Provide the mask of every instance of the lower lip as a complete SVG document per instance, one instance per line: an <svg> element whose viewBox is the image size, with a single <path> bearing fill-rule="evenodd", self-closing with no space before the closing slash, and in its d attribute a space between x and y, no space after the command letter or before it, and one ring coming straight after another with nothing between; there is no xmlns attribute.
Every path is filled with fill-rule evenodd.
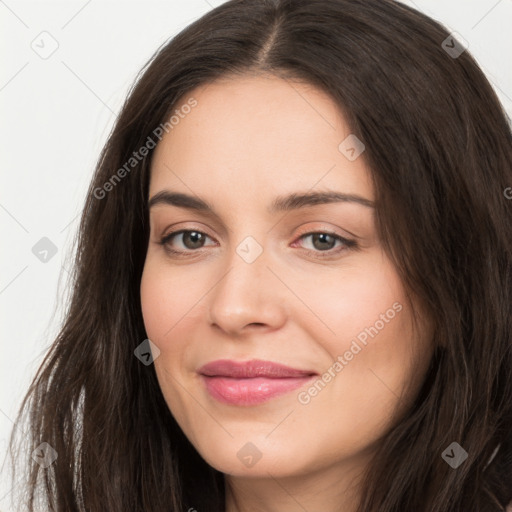
<svg viewBox="0 0 512 512"><path fill-rule="evenodd" d="M201 375L202 378L210 395L217 400L224 403L241 406L247 406L260 404L278 396L288 393L302 386L316 376L311 376L295 378L266 378L262 377L254 378L241 378L213 377Z"/></svg>

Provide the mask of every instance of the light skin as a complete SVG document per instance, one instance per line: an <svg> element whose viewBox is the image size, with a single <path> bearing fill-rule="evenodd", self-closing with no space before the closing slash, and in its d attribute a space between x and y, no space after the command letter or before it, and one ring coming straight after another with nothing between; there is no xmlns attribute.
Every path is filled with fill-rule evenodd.
<svg viewBox="0 0 512 512"><path fill-rule="evenodd" d="M309 85L267 76L226 78L192 91L181 101L194 97L198 104L159 142L152 160L149 200L162 191L178 192L202 199L213 207L215 214L156 201L150 209L150 238L141 284L141 301L147 335L161 352L153 364L168 407L190 441L209 464L226 475L226 511L290 512L298 510L355 511L361 474L369 463L380 438L392 427L396 414L403 414L424 379L432 352L427 328L414 329L410 304L398 274L382 247L376 229L374 207L352 201L324 203L283 211L268 212L275 198L291 194L334 191L375 201L375 193L363 155L351 162L337 147L352 131L329 96ZM396 302L403 307L351 359L306 405L297 399L300 392L308 391L311 384L256 406L242 406L220 403L208 394L197 371L205 363L219 359L246 360L263 359L323 374L348 350L356 336L377 322ZM237 247L250 235L263 251L251 264L237 254ZM261 454L261 459L250 468L236 455L250 441ZM159 243L164 236L178 230L190 230L167 240L167 247L182 252L181 256L172 255ZM330 233L358 242L355 249L332 237L316 238L309 233ZM196 239L191 232L205 233Z"/></svg>

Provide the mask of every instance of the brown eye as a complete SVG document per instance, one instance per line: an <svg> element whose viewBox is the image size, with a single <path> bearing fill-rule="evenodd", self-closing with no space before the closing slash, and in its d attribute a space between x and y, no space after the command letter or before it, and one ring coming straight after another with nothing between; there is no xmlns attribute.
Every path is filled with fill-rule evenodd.
<svg viewBox="0 0 512 512"><path fill-rule="evenodd" d="M185 231L181 233L182 235L182 240L185 246L190 249L196 249L201 247L204 242L205 234L195 231Z"/></svg>
<svg viewBox="0 0 512 512"><path fill-rule="evenodd" d="M193 251L197 249L201 249L204 245L206 239L209 238L205 233L193 230L182 230L174 232L168 234L161 239L160 244L166 247L170 252L182 252ZM175 238L180 241L182 247L174 248Z"/></svg>
<svg viewBox="0 0 512 512"><path fill-rule="evenodd" d="M307 233L302 235L299 239L300 240L306 239L311 237L313 250L321 251L322 252L330 250L334 248L336 242L340 242L342 246L353 247L357 245L354 240L350 240L333 233L325 232L313 232L311 233Z"/></svg>
<svg viewBox="0 0 512 512"><path fill-rule="evenodd" d="M316 233L312 235L312 245L317 249L322 251L332 249L337 241L335 237L327 233Z"/></svg>
<svg viewBox="0 0 512 512"><path fill-rule="evenodd" d="M327 232L310 232L300 236L298 240L301 241L306 239L310 239L309 247L305 246L302 242L300 244L304 249L320 258L325 258L332 257L351 249L357 249L358 245L355 240L347 239L335 233ZM338 247L336 247L336 242L339 242Z"/></svg>

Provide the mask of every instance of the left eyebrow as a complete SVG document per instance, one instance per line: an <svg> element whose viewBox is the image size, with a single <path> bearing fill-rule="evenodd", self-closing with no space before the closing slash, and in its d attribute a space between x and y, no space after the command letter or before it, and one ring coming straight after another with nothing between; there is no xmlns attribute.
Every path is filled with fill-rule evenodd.
<svg viewBox="0 0 512 512"><path fill-rule="evenodd" d="M349 194L333 191L323 192L293 193L283 196L277 196L268 208L270 214L302 208L310 206L340 202L347 202L356 204L371 208L375 207L374 202L361 196L353 194ZM149 201L148 208L161 204L174 206L194 210L211 213L218 216L211 204L204 200L187 194L162 190L154 195Z"/></svg>
<svg viewBox="0 0 512 512"><path fill-rule="evenodd" d="M268 209L269 213L273 213L283 211L289 211L295 209L322 204L326 204L340 202L346 202L358 204L370 208L374 208L374 202L361 196L354 194L349 194L333 191L326 192L294 193L284 196L280 196L276 198Z"/></svg>

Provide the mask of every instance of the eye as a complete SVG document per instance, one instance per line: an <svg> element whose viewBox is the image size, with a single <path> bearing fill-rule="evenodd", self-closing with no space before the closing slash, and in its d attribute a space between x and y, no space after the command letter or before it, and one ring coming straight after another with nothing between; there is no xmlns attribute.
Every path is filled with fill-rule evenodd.
<svg viewBox="0 0 512 512"><path fill-rule="evenodd" d="M298 240L301 240L310 238L312 248L306 248L309 252L322 253L317 255L321 257L328 257L351 248L357 248L357 241L342 237L336 233L319 231L317 232L313 232L302 234ZM333 250L337 241L340 244L337 249Z"/></svg>
<svg viewBox="0 0 512 512"><path fill-rule="evenodd" d="M211 238L203 232L194 230L181 230L173 232L166 235L161 239L160 244L166 248L166 250L172 253L183 253L202 248L206 238ZM172 240L180 235L182 245L184 248L175 249L171 247Z"/></svg>

